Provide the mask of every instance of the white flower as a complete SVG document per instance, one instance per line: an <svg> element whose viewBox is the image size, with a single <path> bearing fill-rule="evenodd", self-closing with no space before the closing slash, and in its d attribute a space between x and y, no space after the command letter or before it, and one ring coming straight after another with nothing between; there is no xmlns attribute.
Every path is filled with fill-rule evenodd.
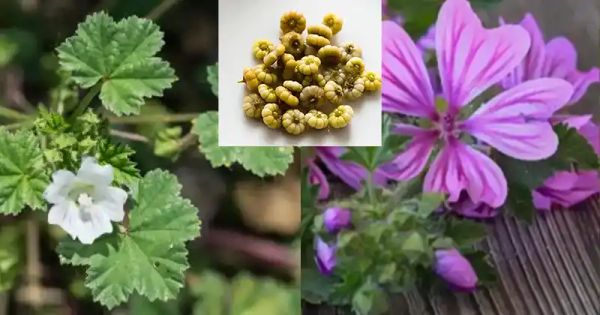
<svg viewBox="0 0 600 315"><path fill-rule="evenodd" d="M85 244L90 244L101 235L112 232L113 228L111 221L120 222L124 217L124 205L127 199L127 193L122 189L110 186L113 180L113 169L111 165L100 166L93 157L84 157L80 168L76 175L67 170L57 170L52 177L52 183L45 189L44 198L53 205L49 212L48 223L61 226L73 239L78 239Z"/></svg>

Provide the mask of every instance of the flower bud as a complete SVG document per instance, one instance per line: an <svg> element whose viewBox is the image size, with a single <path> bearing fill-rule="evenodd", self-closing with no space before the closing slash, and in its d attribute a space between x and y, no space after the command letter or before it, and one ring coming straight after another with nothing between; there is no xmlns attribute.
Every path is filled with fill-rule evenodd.
<svg viewBox="0 0 600 315"><path fill-rule="evenodd" d="M350 227L351 223L351 213L349 209L341 208L333 207L335 208L329 208L324 212L323 217L324 221L324 225L328 232L334 234L338 232L343 229Z"/></svg>
<svg viewBox="0 0 600 315"><path fill-rule="evenodd" d="M336 249L335 245L330 246L321 239L317 238L315 248L316 253L315 256L315 261L318 269L320 273L326 276L330 276L331 275L336 264Z"/></svg>
<svg viewBox="0 0 600 315"><path fill-rule="evenodd" d="M468 260L456 249L443 249L435 251L436 260L434 268L437 275L444 279L449 284L451 288L458 291L471 292L475 289L478 279L476 273Z"/></svg>

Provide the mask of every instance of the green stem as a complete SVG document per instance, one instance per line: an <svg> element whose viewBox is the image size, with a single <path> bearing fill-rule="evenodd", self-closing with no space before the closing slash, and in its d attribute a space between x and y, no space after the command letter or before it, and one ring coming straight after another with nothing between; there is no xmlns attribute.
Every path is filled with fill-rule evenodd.
<svg viewBox="0 0 600 315"><path fill-rule="evenodd" d="M375 204L375 197L373 189L373 175L372 171L368 171L367 179L365 184L366 186L367 191L367 195L369 199L370 204L373 205Z"/></svg>
<svg viewBox="0 0 600 315"><path fill-rule="evenodd" d="M134 116L118 117L114 116L108 117L109 122L113 124L144 124L165 123L188 122L196 118L200 114L196 113L181 113L179 114L154 114L150 115Z"/></svg>
<svg viewBox="0 0 600 315"><path fill-rule="evenodd" d="M91 88L81 101L73 112L71 117L77 117L83 113L87 108L91 102L96 96L100 91L102 86L102 82L99 82Z"/></svg>
<svg viewBox="0 0 600 315"><path fill-rule="evenodd" d="M20 121L25 121L30 119L31 118L29 115L25 114L22 113L10 108L4 106L0 106L0 117L2 117L13 120Z"/></svg>
<svg viewBox="0 0 600 315"><path fill-rule="evenodd" d="M181 0L164 0L147 15L146 18L152 20L156 20L158 19L165 13L180 1Z"/></svg>

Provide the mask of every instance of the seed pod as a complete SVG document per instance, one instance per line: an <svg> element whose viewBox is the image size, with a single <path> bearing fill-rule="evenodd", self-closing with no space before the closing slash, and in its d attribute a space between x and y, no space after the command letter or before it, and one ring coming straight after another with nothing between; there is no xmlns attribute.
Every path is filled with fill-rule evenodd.
<svg viewBox="0 0 600 315"><path fill-rule="evenodd" d="M313 85L317 85L321 87L325 87L326 82L323 75L321 74L316 74L314 75L306 76L302 76L301 81L302 85L305 87Z"/></svg>
<svg viewBox="0 0 600 315"><path fill-rule="evenodd" d="M353 57L345 64L344 69L345 72L354 76L358 76L362 74L364 71L365 67L364 63L362 59L358 57Z"/></svg>
<svg viewBox="0 0 600 315"><path fill-rule="evenodd" d="M292 54L284 54L282 57L281 55L278 65L283 69L282 76L284 80L288 80L292 79L296 76L296 72L297 62Z"/></svg>
<svg viewBox="0 0 600 315"><path fill-rule="evenodd" d="M316 24L308 27L308 34L313 34L321 36L329 40L331 39L333 34L331 29L327 26L322 24Z"/></svg>
<svg viewBox="0 0 600 315"><path fill-rule="evenodd" d="M305 128L305 115L300 111L296 109L290 109L283 115L282 120L282 125L287 132L293 135L298 135L304 132Z"/></svg>
<svg viewBox="0 0 600 315"><path fill-rule="evenodd" d="M277 81L277 74L275 73L275 69L265 65L260 65L256 67L255 68L255 73L258 80L262 83L269 85L273 85L278 82Z"/></svg>
<svg viewBox="0 0 600 315"><path fill-rule="evenodd" d="M341 86L345 84L346 76L344 72L341 68L329 68L323 71L324 80L327 82L329 81L333 81L336 83Z"/></svg>
<svg viewBox="0 0 600 315"><path fill-rule="evenodd" d="M243 81L245 82L246 86L249 91L253 92L257 91L257 89L260 83L256 75L255 69L251 68L245 68L243 72Z"/></svg>
<svg viewBox="0 0 600 315"><path fill-rule="evenodd" d="M304 106L312 108L321 106L323 102L324 92L322 88L316 85L305 87L302 91L300 95L300 100Z"/></svg>
<svg viewBox="0 0 600 315"><path fill-rule="evenodd" d="M318 73L321 63L320 59L314 56L306 56L301 59L301 60L297 62L297 68L298 72L306 76L309 76Z"/></svg>
<svg viewBox="0 0 600 315"><path fill-rule="evenodd" d="M285 53L285 46L281 44L275 47L275 48L263 58L263 62L266 66L270 66L274 64L279 58L281 56Z"/></svg>
<svg viewBox="0 0 600 315"><path fill-rule="evenodd" d="M264 57L272 51L275 47L271 41L262 39L264 40L259 40L254 43L253 48L253 53L255 57L256 58L261 61L262 61Z"/></svg>
<svg viewBox="0 0 600 315"><path fill-rule="evenodd" d="M275 90L275 92L278 98L285 103L290 106L298 106L299 102L299 99L291 93L292 92L285 87L283 86L278 86Z"/></svg>
<svg viewBox="0 0 600 315"><path fill-rule="evenodd" d="M355 100L361 97L362 96L365 89L365 84L364 79L360 78L358 78L353 81L348 81L346 82L346 86L344 88L344 97L350 100Z"/></svg>
<svg viewBox="0 0 600 315"><path fill-rule="evenodd" d="M265 104L264 100L256 93L252 93L244 97L243 109L246 116L257 119L261 117L261 113L263 108Z"/></svg>
<svg viewBox="0 0 600 315"><path fill-rule="evenodd" d="M351 42L343 44L342 48L344 52L343 62L348 62L351 58L356 57L362 58L362 49L357 45Z"/></svg>
<svg viewBox="0 0 600 315"><path fill-rule="evenodd" d="M303 85L302 84L295 81L288 80L283 82L283 86L289 90L296 93L300 93L302 91L303 87Z"/></svg>
<svg viewBox="0 0 600 315"><path fill-rule="evenodd" d="M282 34L285 34L292 31L297 33L301 33L305 30L306 26L306 19L303 14L296 11L290 11L283 14L280 20L280 27Z"/></svg>
<svg viewBox="0 0 600 315"><path fill-rule="evenodd" d="M333 34L334 35L338 33L342 29L343 25L343 20L338 16L332 13L328 13L323 19L322 23L330 28Z"/></svg>
<svg viewBox="0 0 600 315"><path fill-rule="evenodd" d="M382 85L382 80L379 74L376 73L372 71L367 71L369 72L364 73L362 77L364 81L365 90L368 91L376 91L381 89Z"/></svg>
<svg viewBox="0 0 600 315"><path fill-rule="evenodd" d="M259 94L263 99L264 100L269 103L273 103L277 101L277 96L273 88L265 84L261 84L258 86L258 90Z"/></svg>
<svg viewBox="0 0 600 315"><path fill-rule="evenodd" d="M320 111L313 109L312 108L305 116L305 120L307 124L311 127L315 129L322 129L328 126L328 116L324 113Z"/></svg>
<svg viewBox="0 0 600 315"><path fill-rule="evenodd" d="M337 128L342 128L347 126L351 120L353 116L353 111L351 107L347 105L340 105L333 111L329 114L328 121L330 127Z"/></svg>
<svg viewBox="0 0 600 315"><path fill-rule="evenodd" d="M326 65L336 65L340 63L342 58L342 49L338 47L330 45L328 45L319 49L317 54L322 63Z"/></svg>
<svg viewBox="0 0 600 315"><path fill-rule="evenodd" d="M344 98L345 93L343 89L340 85L333 81L328 81L324 88L325 94L325 96L332 104L337 105L341 104Z"/></svg>
<svg viewBox="0 0 600 315"><path fill-rule="evenodd" d="M314 34L308 34L306 38L306 44L313 47L318 48L331 44L330 40L322 36Z"/></svg>
<svg viewBox="0 0 600 315"><path fill-rule="evenodd" d="M302 56L306 48L305 41L301 34L294 32L290 32L285 34L281 37L281 41L285 48L285 52L292 55L297 56Z"/></svg>
<svg viewBox="0 0 600 315"><path fill-rule="evenodd" d="M269 128L276 129L280 127L281 125L281 114L280 109L278 105L274 103L267 103L263 108L261 114L263 121L263 123L269 127Z"/></svg>

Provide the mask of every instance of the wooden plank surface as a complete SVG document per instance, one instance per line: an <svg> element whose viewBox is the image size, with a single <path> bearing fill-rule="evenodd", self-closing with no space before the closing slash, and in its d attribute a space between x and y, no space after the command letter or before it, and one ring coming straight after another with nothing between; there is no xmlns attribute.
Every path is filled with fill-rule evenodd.
<svg viewBox="0 0 600 315"><path fill-rule="evenodd" d="M558 210L538 218L534 224L527 225L510 218L500 218L490 225L490 236L484 244L493 258L499 274L499 281L496 287L480 290L473 294L453 294L425 296L415 292L394 298L391 314L446 315L468 315L472 314L493 315L513 314L518 315L600 315L600 202L593 201L569 210ZM579 54L579 64L582 69L600 65L600 0L504 0L496 9L482 14L487 25L495 25L500 14L510 21L519 21L526 12L534 13L547 37L565 36L574 42ZM600 114L600 87L596 86L589 90L583 101L568 110L574 113L594 113L597 121ZM319 315L349 314L348 310L341 310L325 307L305 305L302 314Z"/></svg>

